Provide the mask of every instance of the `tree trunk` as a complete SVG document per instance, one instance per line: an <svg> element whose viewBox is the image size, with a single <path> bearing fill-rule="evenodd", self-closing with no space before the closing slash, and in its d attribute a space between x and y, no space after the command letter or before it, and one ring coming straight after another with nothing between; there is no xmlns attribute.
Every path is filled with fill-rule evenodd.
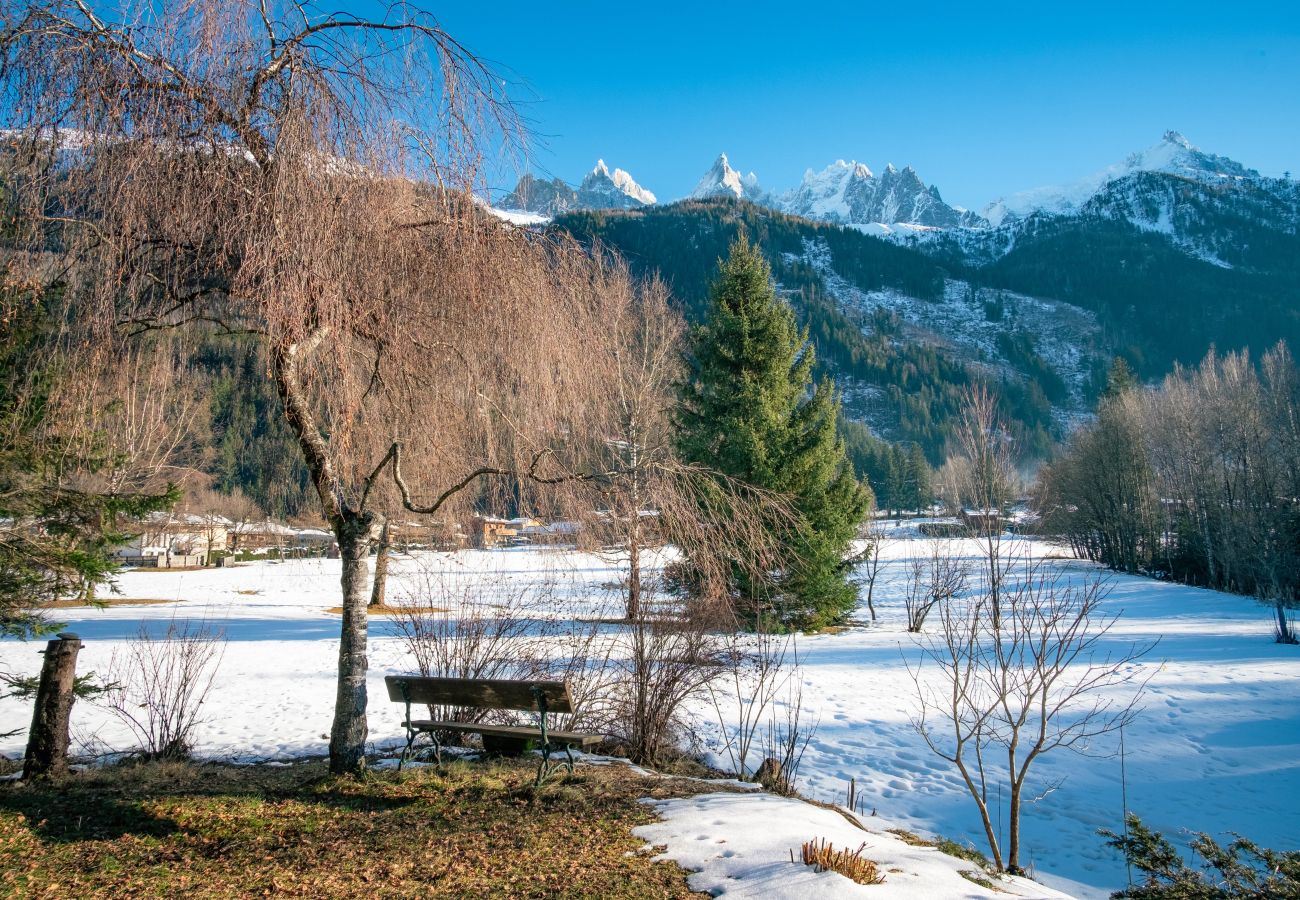
<svg viewBox="0 0 1300 900"><path fill-rule="evenodd" d="M70 713L75 698L74 693L77 655L83 644L74 633L63 633L59 639L48 642L36 697L32 723L26 748L23 777L60 776L68 773L67 756Z"/></svg>
<svg viewBox="0 0 1300 900"><path fill-rule="evenodd" d="M386 579L388 570L390 539L390 525L386 518L380 533L377 549L371 596L369 603L370 607L381 607L385 604L386 594Z"/></svg>
<svg viewBox="0 0 1300 900"><path fill-rule="evenodd" d="M336 702L329 747L330 771L338 774L357 772L365 767L365 743L367 735L367 606L368 554L372 536L372 516L349 514L341 519L335 530L339 545L342 568L342 618L339 654Z"/></svg>
<svg viewBox="0 0 1300 900"><path fill-rule="evenodd" d="M627 618L631 621L637 621L641 614L641 577L640 556L639 517L631 528L629 538L629 574L627 604Z"/></svg>
<svg viewBox="0 0 1300 900"><path fill-rule="evenodd" d="M1007 872L1012 875L1024 876L1026 872L1019 866L1020 832L1021 795L1021 784L1013 782L1010 787L1010 800L1008 812L1008 835Z"/></svg>
<svg viewBox="0 0 1300 900"><path fill-rule="evenodd" d="M1287 616L1285 605L1279 590L1275 604L1275 612L1277 623L1277 643L1288 644L1294 644L1298 642L1292 625Z"/></svg>

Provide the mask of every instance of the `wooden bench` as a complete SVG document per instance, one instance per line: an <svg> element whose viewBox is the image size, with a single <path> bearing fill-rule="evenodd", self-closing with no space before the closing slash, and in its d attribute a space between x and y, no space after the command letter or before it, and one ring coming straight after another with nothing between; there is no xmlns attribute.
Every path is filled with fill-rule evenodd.
<svg viewBox="0 0 1300 900"><path fill-rule="evenodd" d="M570 713L573 709L567 683L563 681L542 681L442 678L405 676L385 676L390 701L405 704L406 744L399 762L399 770L410 757L416 737L421 733L429 733L437 758L441 763L441 743L438 739L438 732L478 734L483 738L485 751L505 754L522 753L531 741L539 741L543 760L536 779L539 785L551 772L551 752L563 748L571 775L574 767L573 750L597 744L605 739L600 735L550 730L547 717L556 713ZM413 704L452 706L476 709L507 710L539 713L539 727L505 726L476 723L414 719L411 708Z"/></svg>

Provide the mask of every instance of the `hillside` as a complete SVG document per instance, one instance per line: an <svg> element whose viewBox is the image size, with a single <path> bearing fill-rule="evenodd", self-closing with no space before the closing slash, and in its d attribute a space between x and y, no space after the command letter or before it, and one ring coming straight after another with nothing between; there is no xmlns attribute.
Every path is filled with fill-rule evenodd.
<svg viewBox="0 0 1300 900"><path fill-rule="evenodd" d="M847 414L891 440L920 443L932 463L942 462L963 388L976 381L992 382L1028 456L1043 454L1072 418L1089 408L1094 374L1101 364L1100 332L1089 312L1066 303L1038 301L1029 296L963 279L964 270L911 248L845 228L786 215L744 201L716 198L626 211L573 212L557 218L552 225L588 242L599 242L623 254L641 274L659 273L667 282L691 319L699 319L719 259L742 230L765 251L779 285L815 344L822 373L834 376L843 394Z"/></svg>

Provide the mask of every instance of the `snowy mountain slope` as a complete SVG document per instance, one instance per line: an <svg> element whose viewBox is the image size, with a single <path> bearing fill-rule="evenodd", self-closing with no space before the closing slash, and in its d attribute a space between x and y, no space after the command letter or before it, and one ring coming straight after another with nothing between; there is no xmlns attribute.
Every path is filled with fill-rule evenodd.
<svg viewBox="0 0 1300 900"><path fill-rule="evenodd" d="M1110 183L1081 207L1080 216L1126 221L1141 230L1166 234L1174 244L1188 254L1224 267L1270 265L1265 257L1270 241L1300 234L1300 185L1288 180L1259 177L1232 177L1232 181L1198 179L1189 176L1162 172L1140 172Z"/></svg>
<svg viewBox="0 0 1300 900"><path fill-rule="evenodd" d="M881 312L899 322L899 339L935 348L1001 381L1025 382L1029 376L1022 370L1029 352L1051 370L1053 418L1063 433L1089 409L1089 384L1102 347L1101 329L1096 314L1065 302L979 287L962 280L946 279L941 299L922 299L893 287L864 291L836 271L836 259L824 241L805 239L803 255L787 254L789 261L803 263L821 275L825 290L842 308L859 312L865 321L874 321ZM864 420L879 430L888 429L888 419L879 419L880 405L850 403ZM852 393L855 385L844 385Z"/></svg>
<svg viewBox="0 0 1300 900"><path fill-rule="evenodd" d="M784 212L820 221L865 226L884 226L880 233L890 233L890 226L901 225L925 228L946 228L982 224L977 216L950 206L943 201L936 187L926 185L909 165L900 171L890 163L878 177L864 164L839 160L819 172L808 169L800 185L776 200L774 206Z"/></svg>
<svg viewBox="0 0 1300 900"><path fill-rule="evenodd" d="M1124 160L1067 185L1040 187L1020 192L993 202L983 210L984 217L994 226L1037 213L1064 215L1076 213L1101 190L1113 182L1143 172L1155 172L1178 176L1204 183L1212 183L1260 177L1259 173L1225 157L1207 153L1194 146L1180 132L1168 131L1160 142L1145 150L1132 154Z"/></svg>
<svg viewBox="0 0 1300 900"><path fill-rule="evenodd" d="M725 152L720 154L689 195L689 199L704 199L722 196L748 200L765 205L769 203L768 194L760 187L756 173L751 171L748 175L743 175L731 166Z"/></svg>

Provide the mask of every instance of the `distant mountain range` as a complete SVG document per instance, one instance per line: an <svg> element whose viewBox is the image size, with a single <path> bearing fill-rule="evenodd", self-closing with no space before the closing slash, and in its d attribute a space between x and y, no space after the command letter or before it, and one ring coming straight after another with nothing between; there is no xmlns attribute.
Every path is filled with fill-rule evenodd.
<svg viewBox="0 0 1300 900"><path fill-rule="evenodd" d="M576 190L558 178L546 182L529 174L523 176L514 190L497 204L501 209L553 216L580 209L629 209L656 203L658 198L654 194L638 185L629 173L616 167L611 173L603 160L598 160L596 165L584 178Z"/></svg>
<svg viewBox="0 0 1300 900"><path fill-rule="evenodd" d="M989 203L980 214L945 203L936 185L927 185L910 165L899 170L890 163L878 174L860 162L839 160L820 170L807 169L798 187L778 195L763 189L756 173L741 174L723 152L709 168L686 199L732 197L812 220L854 227L869 233L906 236L928 231L962 229L985 231L1035 216L1072 215L1084 211L1097 196L1109 192L1116 183L1147 173L1170 175L1216 189L1252 188L1281 179L1264 179L1258 172L1228 158L1201 151L1178 132L1169 131L1156 145L1070 184L1026 190ZM631 209L656 203L655 195L638 184L629 173L616 168L612 175L601 160L576 189L557 178L547 183L526 174L512 192L495 205L503 209L552 216L576 210ZM1159 219L1147 217L1152 227L1164 227ZM1134 207L1129 214L1140 217L1143 211Z"/></svg>
<svg viewBox="0 0 1300 900"><path fill-rule="evenodd" d="M730 240L742 230L763 248L780 289L811 334L822 368L838 381L848 415L884 438L919 443L935 463L945 457L961 386L978 380L993 383L1029 454L1043 453L1091 410L1111 359L1122 355L1144 379L1158 379L1178 364L1195 364L1210 350L1250 349L1256 356L1282 338L1300 353L1300 182L1267 176L1231 159L1200 150L1177 132L1167 132L1158 144L1076 182L1014 194L991 203L979 215L949 205L910 168L880 171L848 160L806 174L797 188L775 197L721 154L688 197L666 205L625 201L617 212L596 212L572 205L549 226L619 250L639 270L664 277L690 317L702 316L710 279Z"/></svg>

